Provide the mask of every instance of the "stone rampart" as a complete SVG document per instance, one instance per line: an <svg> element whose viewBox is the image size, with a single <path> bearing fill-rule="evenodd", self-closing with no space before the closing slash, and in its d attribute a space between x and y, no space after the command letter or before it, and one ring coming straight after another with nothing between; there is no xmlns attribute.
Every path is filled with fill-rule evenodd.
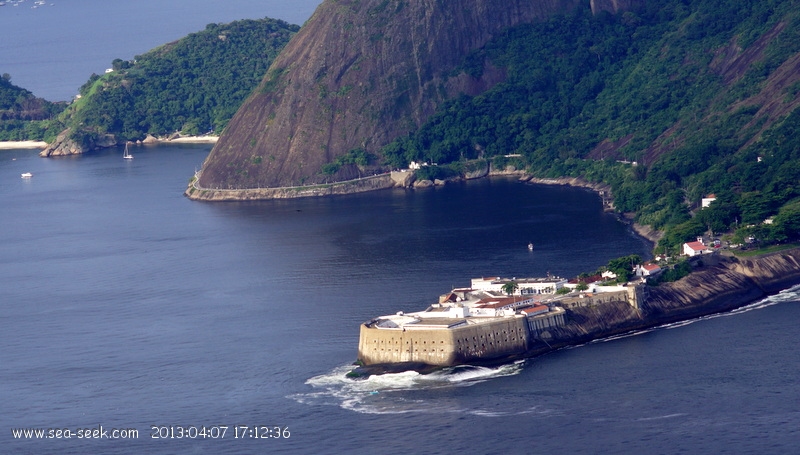
<svg viewBox="0 0 800 455"><path fill-rule="evenodd" d="M574 297L568 297L558 301L558 305L567 309L571 309L581 307L586 307L599 305L611 302L619 301L628 303L632 306L636 307L635 297L635 293L632 293L627 290L622 291L591 293L584 293Z"/></svg>
<svg viewBox="0 0 800 455"><path fill-rule="evenodd" d="M435 328L395 329L377 328L365 323L361 325L360 334L358 360L365 365L384 364L413 363L442 366L473 362L478 362L522 354L527 350L529 342L529 331L525 316L498 318L494 320L476 324L466 324L453 328L439 327Z"/></svg>

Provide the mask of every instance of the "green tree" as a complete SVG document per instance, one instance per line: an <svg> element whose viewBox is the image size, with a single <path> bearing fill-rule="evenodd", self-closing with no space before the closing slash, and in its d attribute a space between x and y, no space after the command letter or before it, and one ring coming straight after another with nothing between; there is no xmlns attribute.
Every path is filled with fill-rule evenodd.
<svg viewBox="0 0 800 455"><path fill-rule="evenodd" d="M773 225L770 233L772 241L781 242L791 240L800 239L800 201L795 201L784 206L774 218Z"/></svg>
<svg viewBox="0 0 800 455"><path fill-rule="evenodd" d="M509 296L513 295L519 288L519 286L517 282L512 280L504 284L501 289L504 293Z"/></svg>

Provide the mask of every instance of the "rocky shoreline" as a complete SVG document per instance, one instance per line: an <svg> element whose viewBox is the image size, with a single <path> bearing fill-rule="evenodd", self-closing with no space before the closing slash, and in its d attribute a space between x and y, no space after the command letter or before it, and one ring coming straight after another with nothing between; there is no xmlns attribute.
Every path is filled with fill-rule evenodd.
<svg viewBox="0 0 800 455"><path fill-rule="evenodd" d="M244 201L314 197L352 194L394 188L421 189L442 186L456 181L477 179L486 177L490 175L523 175L517 172L511 174L503 173L492 174L488 162L463 176L445 180L437 179L433 180L417 179L415 172L406 170L386 172L371 176L352 180L329 183L277 188L256 188L242 189L206 188L199 185L198 176L191 180L184 195L192 200L213 201Z"/></svg>
<svg viewBox="0 0 800 455"><path fill-rule="evenodd" d="M599 194L603 201L604 210L618 213L622 221L630 225L633 230L640 236L655 244L663 237L663 232L655 230L648 226L641 225L632 221L635 214L617 212L614 203L614 199L610 185L604 183L590 182L578 177L566 177L549 179L545 178L538 178L526 175L520 180L533 184L556 185L576 187L589 189Z"/></svg>
<svg viewBox="0 0 800 455"><path fill-rule="evenodd" d="M198 185L196 177L190 182L184 194L190 199L208 201L229 201L283 199L305 197L317 197L350 194L393 188L402 188L421 189L441 186L459 181L493 177L514 177L525 183L535 184L568 186L589 189L599 194L603 201L604 210L617 213L621 221L629 225L638 235L654 244L662 238L663 232L632 222L633 214L624 214L616 212L613 195L609 184L590 182L580 178L569 177L550 179L534 177L512 166L501 169L493 169L487 161L486 166L481 166L460 177L444 180L417 180L414 171L395 171L378 178L370 178L320 185L314 185L280 188L230 189L219 189L203 188ZM392 178L385 178L388 174Z"/></svg>
<svg viewBox="0 0 800 455"><path fill-rule="evenodd" d="M96 137L86 137L79 141L71 137L71 130L68 129L59 134L55 141L49 144L44 144L43 149L39 154L42 157L65 156L82 154L94 150L124 145L127 141L119 140L114 134L107 134ZM218 136L184 136L179 133L175 133L165 137L157 137L149 135L143 140L132 142L136 144L147 145L166 143L214 143L218 141Z"/></svg>
<svg viewBox="0 0 800 455"><path fill-rule="evenodd" d="M278 188L228 189L214 189L204 188L198 185L198 180L196 176L190 181L184 195L190 199L214 202L225 201L249 201L311 197L319 197L336 195L353 194L391 188L397 185L390 174L382 174L349 181L326 184Z"/></svg>

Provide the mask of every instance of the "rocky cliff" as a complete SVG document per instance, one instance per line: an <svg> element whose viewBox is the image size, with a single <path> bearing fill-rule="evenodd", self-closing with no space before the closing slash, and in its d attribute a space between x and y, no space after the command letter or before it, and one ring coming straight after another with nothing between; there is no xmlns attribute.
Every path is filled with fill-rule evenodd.
<svg viewBox="0 0 800 455"><path fill-rule="evenodd" d="M595 12L629 8L643 0L509 0L501 2L485 0L326 0L274 62L260 86L238 111L205 162L199 183L201 187L223 189L281 187L350 179L358 175L354 164L342 166L335 175L324 175L321 167L359 147L375 154L382 146L423 123L442 101L461 93L478 94L504 79L504 70L486 67L480 79L455 71L466 55L508 27L580 8L590 8Z"/></svg>
<svg viewBox="0 0 800 455"><path fill-rule="evenodd" d="M568 323L563 327L553 330L535 344L528 355L536 355L561 347L583 343L596 339L725 311L729 311L759 300L800 283L800 248L749 259L728 258L706 259L692 274L676 282L646 288L646 297L637 310L624 302L615 302L589 307L576 308L568 310Z"/></svg>
<svg viewBox="0 0 800 455"><path fill-rule="evenodd" d="M73 130L69 128L58 135L55 141L47 145L39 154L43 157L76 155L85 153L92 150L111 147L118 145L118 139L112 134L97 135L85 134L73 134Z"/></svg>

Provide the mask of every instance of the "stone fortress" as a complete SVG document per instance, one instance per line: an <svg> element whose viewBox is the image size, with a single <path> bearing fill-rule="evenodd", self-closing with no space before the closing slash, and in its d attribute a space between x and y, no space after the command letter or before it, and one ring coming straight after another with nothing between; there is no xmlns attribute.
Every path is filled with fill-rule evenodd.
<svg viewBox="0 0 800 455"><path fill-rule="evenodd" d="M623 286L590 285L583 291L559 292L561 288L579 286L557 277L521 279L492 277L473 279L470 288L453 290L423 311L377 317L361 324L357 368L350 374L357 376L412 369L420 371L463 364L493 364L540 355L554 350L603 338L736 309L800 284L800 248L790 248L753 257L742 258L705 255L692 262L693 272L678 281L653 286L642 283L629 283Z"/></svg>
<svg viewBox="0 0 800 455"><path fill-rule="evenodd" d="M457 288L441 296L438 302L419 312L380 316L361 325L358 358L361 365L402 364L421 364L435 366L451 366L460 364L477 363L522 356L537 343L552 338L550 330L566 325L566 309L599 305L610 302L625 302L636 309L641 292L637 286L592 286L587 292L560 295L556 292L565 287L576 287L563 278L549 276L541 278L474 278L469 288ZM510 295L504 291L512 289Z"/></svg>

